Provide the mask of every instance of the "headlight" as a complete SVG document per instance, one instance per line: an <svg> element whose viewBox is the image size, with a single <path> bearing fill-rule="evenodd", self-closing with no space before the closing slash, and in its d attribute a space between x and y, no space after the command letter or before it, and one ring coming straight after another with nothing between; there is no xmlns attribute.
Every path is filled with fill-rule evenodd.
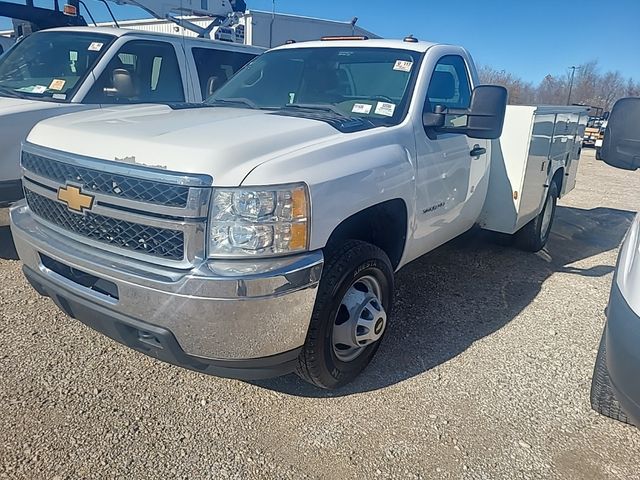
<svg viewBox="0 0 640 480"><path fill-rule="evenodd" d="M257 188L222 188L214 189L213 194L209 233L209 257L241 258L248 256L274 256L305 251L308 247L309 229L308 225L309 207L308 194L305 184Z"/></svg>

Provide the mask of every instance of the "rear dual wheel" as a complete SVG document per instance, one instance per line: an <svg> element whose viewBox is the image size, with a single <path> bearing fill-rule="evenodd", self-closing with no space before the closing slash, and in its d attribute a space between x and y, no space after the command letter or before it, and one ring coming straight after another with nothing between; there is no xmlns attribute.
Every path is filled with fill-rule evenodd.
<svg viewBox="0 0 640 480"><path fill-rule="evenodd" d="M299 358L297 372L300 377L316 386L327 389L337 388L351 381L364 370L375 354L386 331L393 300L394 279L392 266L386 254L376 246L360 241L349 241L340 247L328 252L305 344Z"/></svg>

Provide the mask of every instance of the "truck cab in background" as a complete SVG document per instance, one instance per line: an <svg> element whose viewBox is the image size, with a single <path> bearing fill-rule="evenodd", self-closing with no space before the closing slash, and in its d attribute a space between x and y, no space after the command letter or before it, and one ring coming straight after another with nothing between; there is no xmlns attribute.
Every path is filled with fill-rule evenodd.
<svg viewBox="0 0 640 480"><path fill-rule="evenodd" d="M205 99L228 80L236 71L265 50L260 48L203 39L114 28L82 27L65 27L36 32L28 36L6 54L0 57L0 194L0 208L8 206L23 197L20 179L19 155L21 143L33 126L43 119L81 110L100 108L105 105L124 105L140 103L198 103Z"/></svg>

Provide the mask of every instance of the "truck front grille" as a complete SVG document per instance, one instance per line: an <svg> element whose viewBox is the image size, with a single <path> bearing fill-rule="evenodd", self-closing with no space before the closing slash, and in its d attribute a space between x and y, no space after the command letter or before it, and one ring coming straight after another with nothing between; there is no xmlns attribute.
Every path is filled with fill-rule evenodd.
<svg viewBox="0 0 640 480"><path fill-rule="evenodd" d="M184 233L180 231L148 226L87 212L83 215L70 212L65 205L26 189L25 196L29 207L35 215L70 232L113 246L132 251L172 260L184 260Z"/></svg>
<svg viewBox="0 0 640 480"><path fill-rule="evenodd" d="M213 179L209 176L183 173L119 162L110 162L62 152L26 143L22 153L23 183L27 203L33 215L61 235L66 235L77 242L91 244L96 248L135 259L174 268L191 269L205 257L207 217Z"/></svg>
<svg viewBox="0 0 640 480"><path fill-rule="evenodd" d="M189 186L174 185L116 174L58 161L32 153L22 152L22 166L27 170L41 176L63 184L68 181L72 181L84 185L84 189L121 198L161 205L177 207L186 207L189 195Z"/></svg>

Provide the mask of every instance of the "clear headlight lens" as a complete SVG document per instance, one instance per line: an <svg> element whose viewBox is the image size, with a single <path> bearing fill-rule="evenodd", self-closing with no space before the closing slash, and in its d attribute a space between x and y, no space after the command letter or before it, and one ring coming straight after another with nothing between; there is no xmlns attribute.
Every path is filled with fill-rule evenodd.
<svg viewBox="0 0 640 480"><path fill-rule="evenodd" d="M308 247L308 225L309 207L307 187L303 184L258 188L250 188L214 189L210 219L209 244L209 257L219 257L273 256L305 251Z"/></svg>

